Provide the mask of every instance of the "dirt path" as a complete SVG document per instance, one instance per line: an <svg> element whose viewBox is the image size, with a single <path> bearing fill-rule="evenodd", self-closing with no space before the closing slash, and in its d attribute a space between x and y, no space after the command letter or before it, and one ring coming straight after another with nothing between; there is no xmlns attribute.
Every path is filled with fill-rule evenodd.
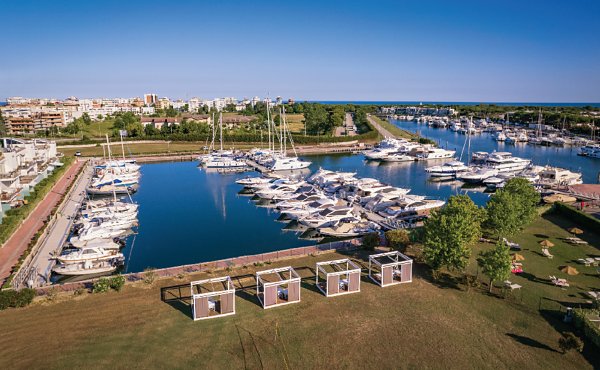
<svg viewBox="0 0 600 370"><path fill-rule="evenodd" d="M369 115L367 118L369 122L383 137L390 138L396 138L396 136L383 127L375 120Z"/></svg>
<svg viewBox="0 0 600 370"><path fill-rule="evenodd" d="M25 250L36 232L43 226L43 220L46 220L52 210L60 201L63 194L69 186L75 179L80 168L84 165L85 161L80 161L71 165L71 166L56 183L40 203L35 208L7 241L0 249L0 286L10 276L11 270Z"/></svg>

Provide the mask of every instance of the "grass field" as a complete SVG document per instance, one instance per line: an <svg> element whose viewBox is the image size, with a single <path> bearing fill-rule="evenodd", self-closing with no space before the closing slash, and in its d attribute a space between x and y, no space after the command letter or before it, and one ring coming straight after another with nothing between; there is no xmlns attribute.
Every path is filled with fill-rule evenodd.
<svg viewBox="0 0 600 370"><path fill-rule="evenodd" d="M595 290L600 290L600 275L595 266L586 266L577 263L577 259L591 257L600 257L600 235L573 223L563 217L550 213L546 213L529 226L526 231L508 240L520 244L522 251L515 251L526 259L522 261L524 273L511 276L510 281L522 286L521 291L514 293L524 304L532 308L547 305L552 305L552 302L574 302L570 305L574 308L588 298L584 292ZM575 226L584 229L584 234L578 236L589 242L589 245L571 245L563 239L572 236L567 229ZM469 268L470 273L477 274L476 258L479 251L491 248L493 244L479 244L474 250ZM539 242L547 239L556 245L550 248L550 252L554 257L550 259L542 254ZM569 288L562 289L553 285L548 276L567 279L570 284ZM568 275L559 270L566 265L574 267L579 271L579 275ZM495 283L501 285L501 282Z"/></svg>
<svg viewBox="0 0 600 370"><path fill-rule="evenodd" d="M143 143L125 144L124 147L126 156L145 154L174 153L200 153L207 142L174 142L170 143L164 142L157 142L155 143ZM67 156L72 156L75 152L80 151L83 156L103 156L103 151L102 146L98 145L97 146L85 147L59 148L59 151L64 153ZM234 144L233 148L238 149L247 149L256 147L258 144L248 143ZM112 153L118 157L122 152L120 143L116 143L111 146ZM230 145L226 145L228 149L233 147Z"/></svg>
<svg viewBox="0 0 600 370"><path fill-rule="evenodd" d="M300 113L301 114L286 114L287 123L290 131L294 133L304 133L304 115Z"/></svg>
<svg viewBox="0 0 600 370"><path fill-rule="evenodd" d="M236 316L195 322L191 318L188 297L188 281L208 276L203 274L177 279L159 280L151 287L141 282L126 286L122 292L116 292L59 298L52 302L41 301L29 307L0 312L0 364L5 368L81 368L85 367L154 368L158 367L249 368L532 368L546 369L591 368L599 362L598 352L588 346L583 353L559 353L557 342L564 324L552 317L543 315L516 295L504 299L476 290L467 291L462 287L432 281L423 266L417 266L413 283L383 288L377 287L364 275L360 293L329 298L316 291L313 278L315 262L341 257L332 253L273 263L269 266L240 268L230 272L216 271L209 276L233 275L237 287ZM254 296L254 270L293 265L303 278L302 303L263 310ZM548 218L540 220L515 240L527 244L534 241L527 233L545 232L553 240L564 231L562 221ZM543 259L536 262L532 246L530 254L525 249L527 268L535 275L543 275L549 261ZM557 299L567 299L574 292L544 285L548 293ZM558 250L566 247L557 244L554 263L562 263L562 258L573 258ZM536 287L523 280L523 296L535 294ZM576 276L583 280L573 282L584 287L595 283L589 276ZM364 251L351 256L365 266ZM586 232L583 237L597 238ZM582 253L594 253L592 248Z"/></svg>
<svg viewBox="0 0 600 370"><path fill-rule="evenodd" d="M394 135L401 138L404 138L409 140L418 138L418 136L412 133L402 129L390 123L386 120L384 120L374 115L371 115L372 118L384 128Z"/></svg>

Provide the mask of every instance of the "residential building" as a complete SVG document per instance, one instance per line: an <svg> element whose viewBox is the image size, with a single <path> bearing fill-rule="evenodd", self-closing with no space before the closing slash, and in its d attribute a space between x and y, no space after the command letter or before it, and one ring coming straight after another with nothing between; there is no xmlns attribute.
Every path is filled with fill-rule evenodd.
<svg viewBox="0 0 600 370"><path fill-rule="evenodd" d="M153 105L157 103L158 99L158 96L155 94L149 93L151 94L144 94L144 103L149 106L149 105Z"/></svg>

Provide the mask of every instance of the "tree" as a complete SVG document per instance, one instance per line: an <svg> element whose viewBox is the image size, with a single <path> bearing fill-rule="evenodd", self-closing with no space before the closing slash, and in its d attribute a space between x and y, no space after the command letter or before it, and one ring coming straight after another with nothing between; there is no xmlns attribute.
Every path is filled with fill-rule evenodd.
<svg viewBox="0 0 600 370"><path fill-rule="evenodd" d="M410 239L408 233L403 229L398 229L394 230L390 230L385 233L387 244L390 248L403 252L404 252L406 248L410 243Z"/></svg>
<svg viewBox="0 0 600 370"><path fill-rule="evenodd" d="M478 264L481 268L483 273L490 278L490 282L489 291L491 292L494 281L499 281L507 279L510 275L511 269L511 262L510 251L507 245L503 241L499 241L493 249L481 253L477 260Z"/></svg>
<svg viewBox="0 0 600 370"><path fill-rule="evenodd" d="M91 124L92 121L88 113L86 112L85 111L82 115L81 120L82 118L83 123L87 125Z"/></svg>
<svg viewBox="0 0 600 370"><path fill-rule="evenodd" d="M373 232L364 236L362 240L362 244L364 248L368 250L372 250L377 246L378 246L380 242L380 238L379 233L375 232Z"/></svg>
<svg viewBox="0 0 600 370"><path fill-rule="evenodd" d="M6 135L6 126L4 120L2 116L2 111L0 111L0 136L2 136Z"/></svg>
<svg viewBox="0 0 600 370"><path fill-rule="evenodd" d="M574 349L579 352L583 351L584 344L581 339L571 332L563 332L559 340L559 346L564 355L569 351Z"/></svg>
<svg viewBox="0 0 600 370"><path fill-rule="evenodd" d="M452 270L464 271L471 253L471 247L481 236L481 223L485 216L484 210L478 208L468 196L464 195L451 196L446 206L433 212L431 216L425 221L424 230L424 247L423 254L426 261L432 268L435 276L443 266Z"/></svg>
<svg viewBox="0 0 600 370"><path fill-rule="evenodd" d="M177 112L172 106L170 106L166 109L165 110L165 115L168 117L176 117L178 113Z"/></svg>
<svg viewBox="0 0 600 370"><path fill-rule="evenodd" d="M160 132L159 130L155 128L153 124L147 124L144 128L144 132L145 136L154 136L159 134Z"/></svg>
<svg viewBox="0 0 600 370"><path fill-rule="evenodd" d="M513 234L531 222L537 215L537 205L540 199L540 195L526 179L520 178L514 178L507 181L505 187L494 194L487 205L487 209L488 217L484 226L493 234L500 238L501 237Z"/></svg>

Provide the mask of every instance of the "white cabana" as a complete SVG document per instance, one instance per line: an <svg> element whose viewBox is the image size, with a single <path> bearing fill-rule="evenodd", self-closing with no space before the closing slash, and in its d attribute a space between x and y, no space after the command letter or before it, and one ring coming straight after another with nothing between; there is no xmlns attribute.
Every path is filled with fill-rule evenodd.
<svg viewBox="0 0 600 370"><path fill-rule="evenodd" d="M190 282L192 301L192 312L194 320L199 320L231 315L235 314L235 289L230 276Z"/></svg>
<svg viewBox="0 0 600 370"><path fill-rule="evenodd" d="M393 251L384 253L376 254L369 256L369 277L376 283L382 287L402 283L412 282L412 268L413 260L398 251Z"/></svg>
<svg viewBox="0 0 600 370"><path fill-rule="evenodd" d="M264 309L287 304L300 302L300 296L301 278L292 267L284 267L256 272L256 282L257 296Z"/></svg>
<svg viewBox="0 0 600 370"><path fill-rule="evenodd" d="M354 262L349 259L342 259L338 260L326 261L316 263L316 277L315 275L316 284L320 291L328 297L352 293L360 292L360 286L361 268Z"/></svg>

